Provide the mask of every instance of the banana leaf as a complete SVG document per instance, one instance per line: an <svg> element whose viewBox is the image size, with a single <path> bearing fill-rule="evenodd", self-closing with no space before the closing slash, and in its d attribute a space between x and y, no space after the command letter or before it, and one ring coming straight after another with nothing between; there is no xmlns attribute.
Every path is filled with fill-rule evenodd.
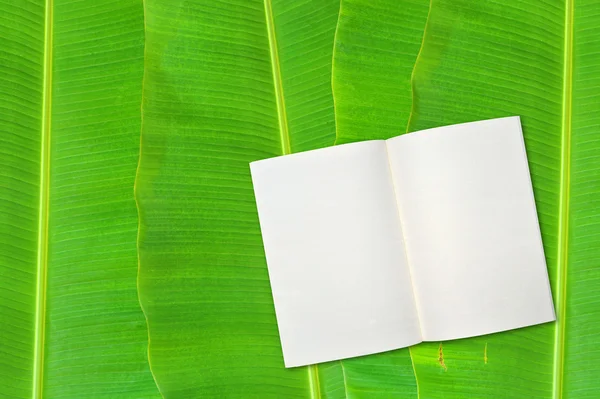
<svg viewBox="0 0 600 399"><path fill-rule="evenodd" d="M334 64L332 80L336 112L337 145L364 139L384 139L398 135L405 130L412 106L411 75L420 48L429 6L428 0L403 0L400 4L394 0L342 0L334 50ZM324 398L347 398L364 399L391 398L417 398L417 388L408 348L396 351L340 361L336 371L335 362L326 366L328 381L334 381L336 376L343 379L345 390L335 391L335 395L323 395Z"/></svg>
<svg viewBox="0 0 600 399"><path fill-rule="evenodd" d="M0 2L0 375L0 398L160 398L147 363L147 331L136 293L137 256L136 251L137 217L132 187L134 182L139 146L141 87L143 68L143 8L138 0L80 2L38 1Z"/></svg>
<svg viewBox="0 0 600 399"><path fill-rule="evenodd" d="M538 211L557 314L556 323L459 341L419 345L411 350L421 398L598 398L600 383L596 375L599 367L600 296L597 289L600 283L600 124L600 10L597 3L588 0L549 2L528 0L503 2L466 0L433 0L425 33L424 44L414 72L415 103L408 130L416 130L444 124L511 115L521 115Z"/></svg>
<svg viewBox="0 0 600 399"><path fill-rule="evenodd" d="M337 144L341 144L366 139L387 139L405 132L412 105L411 75L421 44L429 7L429 0L342 0L335 44L333 76L333 89L336 108Z"/></svg>
<svg viewBox="0 0 600 399"><path fill-rule="evenodd" d="M291 2L283 0L184 1L146 0L146 41L141 160L136 182L136 194L140 211L139 250L139 295L150 329L149 361L164 398L298 398L319 397L321 391L338 390L339 386L321 380L319 367L284 369L249 169L250 161L334 144L335 130L331 78L333 42L340 0Z"/></svg>

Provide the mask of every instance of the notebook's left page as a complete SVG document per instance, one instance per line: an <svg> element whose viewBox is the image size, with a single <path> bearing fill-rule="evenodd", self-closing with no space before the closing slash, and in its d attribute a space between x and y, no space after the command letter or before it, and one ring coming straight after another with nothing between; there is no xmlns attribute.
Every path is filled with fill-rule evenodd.
<svg viewBox="0 0 600 399"><path fill-rule="evenodd" d="M282 348L286 367L293 367L386 351L419 343L421 336L399 218L384 141L367 141L290 155L251 163L251 170Z"/></svg>

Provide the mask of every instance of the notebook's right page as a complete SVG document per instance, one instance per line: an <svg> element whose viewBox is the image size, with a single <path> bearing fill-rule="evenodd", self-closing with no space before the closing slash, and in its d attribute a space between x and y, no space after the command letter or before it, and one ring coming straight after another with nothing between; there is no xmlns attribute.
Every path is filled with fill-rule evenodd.
<svg viewBox="0 0 600 399"><path fill-rule="evenodd" d="M409 134L388 140L388 150L417 301L424 340L445 340L480 335L552 321L555 317L543 249L519 117L511 117L443 127Z"/></svg>

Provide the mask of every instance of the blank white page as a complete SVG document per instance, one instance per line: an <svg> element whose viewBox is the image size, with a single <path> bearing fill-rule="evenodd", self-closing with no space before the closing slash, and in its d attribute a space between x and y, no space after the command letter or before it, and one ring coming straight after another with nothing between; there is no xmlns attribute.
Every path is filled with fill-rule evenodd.
<svg viewBox="0 0 600 399"><path fill-rule="evenodd" d="M384 141L366 141L286 156L250 163L278 325L286 368L381 352L408 346L421 341L420 333L398 214Z"/></svg>
<svg viewBox="0 0 600 399"><path fill-rule="evenodd" d="M510 117L432 129L404 135L387 141L412 275L416 294L424 340L446 340L486 334L551 321L555 318L539 227L519 117Z"/></svg>

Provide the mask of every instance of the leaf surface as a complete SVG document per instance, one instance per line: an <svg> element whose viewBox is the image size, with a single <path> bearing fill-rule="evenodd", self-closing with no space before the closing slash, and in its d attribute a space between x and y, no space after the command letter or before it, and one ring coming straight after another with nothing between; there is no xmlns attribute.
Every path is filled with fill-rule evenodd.
<svg viewBox="0 0 600 399"><path fill-rule="evenodd" d="M143 10L140 1L119 1L72 2L58 1L0 1L0 354L0 397L5 398L160 398L147 363L147 331L136 293L136 209L132 190L139 148L141 85L143 66Z"/></svg>
<svg viewBox="0 0 600 399"><path fill-rule="evenodd" d="M334 54L333 86L336 109L337 144L369 139L387 139L405 132L412 105L411 75L421 44L429 7L429 0L403 0L399 2L391 0L342 0Z"/></svg>
<svg viewBox="0 0 600 399"><path fill-rule="evenodd" d="M493 335L443 343L423 344L411 349L420 393L422 398L487 397L518 398L596 398L600 387L596 374L600 357L596 332L600 327L600 297L597 293L600 282L600 249L596 244L600 237L599 187L600 113L600 13L596 3L585 0L558 2L530 1L509 2L461 0L457 1L433 0L422 50L414 72L415 103L409 127L411 131L447 124L512 115L521 115L539 217L557 313L558 322Z"/></svg>
<svg viewBox="0 0 600 399"><path fill-rule="evenodd" d="M249 169L250 161L334 144L335 134L331 77L333 41L340 1L229 0L218 2L205 0L183 1L147 0L146 5L146 71L144 89L141 162L135 188L141 217L139 244L140 257L139 292L150 330L150 363L161 392L167 398L223 397L246 398L317 398L327 393L327 386L321 384L319 367L284 369Z"/></svg>

